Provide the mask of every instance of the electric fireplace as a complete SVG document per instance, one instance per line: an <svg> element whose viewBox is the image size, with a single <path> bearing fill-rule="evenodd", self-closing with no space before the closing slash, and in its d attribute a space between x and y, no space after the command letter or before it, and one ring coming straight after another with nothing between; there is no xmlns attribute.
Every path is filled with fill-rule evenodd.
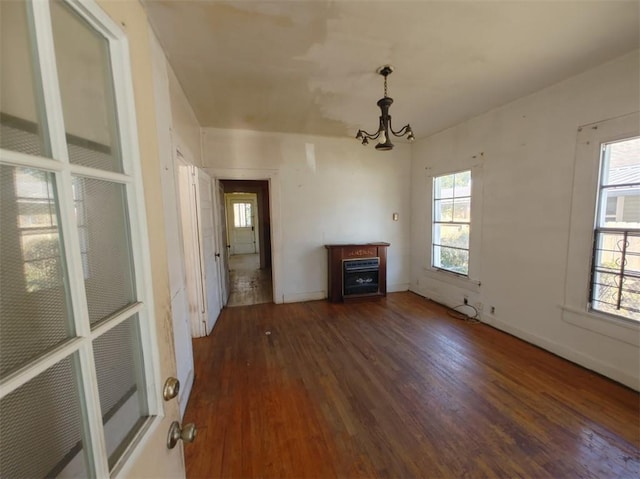
<svg viewBox="0 0 640 479"><path fill-rule="evenodd" d="M338 302L354 300L377 299L386 296L386 249L390 243L368 243L361 244L325 245L328 250L328 299L333 302Z"/></svg>

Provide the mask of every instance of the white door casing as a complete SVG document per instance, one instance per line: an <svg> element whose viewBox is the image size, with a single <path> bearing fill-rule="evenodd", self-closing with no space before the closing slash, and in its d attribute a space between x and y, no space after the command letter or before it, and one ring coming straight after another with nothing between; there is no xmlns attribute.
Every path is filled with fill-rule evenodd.
<svg viewBox="0 0 640 479"><path fill-rule="evenodd" d="M223 307L227 304L230 288L230 281L228 263L229 265L229 250L227 240L227 232L226 209L224 191L222 184L219 180L215 180L214 208L216 213L214 216L214 223L218 232L217 237L217 249L216 254L218 258L218 273L220 288L221 306Z"/></svg>
<svg viewBox="0 0 640 479"><path fill-rule="evenodd" d="M207 168L204 170L217 180L267 180L269 183L269 194L271 233L272 271L273 293L273 299L274 303L279 304L284 302L284 298L282 288L282 237L283 235L281 225L281 192L279 171L274 169L245 169Z"/></svg>

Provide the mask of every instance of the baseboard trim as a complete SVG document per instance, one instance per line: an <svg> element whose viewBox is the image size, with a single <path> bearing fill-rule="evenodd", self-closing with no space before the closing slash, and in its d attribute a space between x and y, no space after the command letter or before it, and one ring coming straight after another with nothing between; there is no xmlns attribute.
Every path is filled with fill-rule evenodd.
<svg viewBox="0 0 640 479"><path fill-rule="evenodd" d="M408 283L401 283L389 285L387 285L387 291L388 293L409 291L410 285L410 283L406 282Z"/></svg>
<svg viewBox="0 0 640 479"><path fill-rule="evenodd" d="M633 376L613 367L608 364L593 358L583 353L558 343L525 331L510 324L500 320L489 314L485 314L482 319L483 323L517 337L561 357L627 386L639 392L640 388L640 378Z"/></svg>
<svg viewBox="0 0 640 479"><path fill-rule="evenodd" d="M287 294L285 293L283 296L283 303L291 303L308 301L321 300L327 298L327 291L318 291L316 292L310 292Z"/></svg>
<svg viewBox="0 0 640 479"><path fill-rule="evenodd" d="M558 343L528 332L496 318L488 313L481 313L480 318L481 322L498 330L505 332L572 362L622 384L637 391L640 391L640 377L636 377L599 360L593 358L583 353ZM456 306L445 297L438 294L427 294L417 288L411 288L410 291L418 295L447 307Z"/></svg>

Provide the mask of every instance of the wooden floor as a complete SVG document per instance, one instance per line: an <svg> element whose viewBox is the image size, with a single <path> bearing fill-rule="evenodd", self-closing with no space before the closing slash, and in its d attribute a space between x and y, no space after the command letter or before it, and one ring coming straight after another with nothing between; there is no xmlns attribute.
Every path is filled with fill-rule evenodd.
<svg viewBox="0 0 640 479"><path fill-rule="evenodd" d="M411 293L393 293L380 302L333 304L322 301L281 305L270 304L224 309L211 336L195 340L196 380L184 421L197 423L197 441L185 446L187 477L269 477L290 478L371 477L467 478L486 477L568 478L637 478L640 474L640 403L638 393L517 339L482 324L472 324L449 317L444 309Z"/></svg>
<svg viewBox="0 0 640 479"><path fill-rule="evenodd" d="M229 257L230 281L230 295L226 305L227 307L250 305L273 302L271 269L260 269L260 259L259 254L245 254L243 255L233 255Z"/></svg>

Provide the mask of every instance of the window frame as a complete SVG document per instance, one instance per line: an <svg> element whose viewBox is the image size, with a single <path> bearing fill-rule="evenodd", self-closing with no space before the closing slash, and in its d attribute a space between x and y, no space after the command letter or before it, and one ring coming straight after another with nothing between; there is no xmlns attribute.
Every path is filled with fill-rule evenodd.
<svg viewBox="0 0 640 479"><path fill-rule="evenodd" d="M596 264L599 251L606 251L599 247L601 239L608 234L622 234L626 242L627 235L638 237L640 233L640 227L634 228L628 227L606 226L606 218L611 215L608 211L610 197L604 192L625 188L635 190L640 189L640 182L621 184L604 184L605 173L609 170L610 154L609 145L640 138L640 134L633 137L615 141L603 142L600 145L599 175L596 198L593 250L591 264L588 305L590 311L636 321L640 320L623 315L599 309L594 306L594 296L598 288L595 275L599 272L612 274L613 270L607 271ZM623 294L622 282L618 287L617 298L617 309L620 310ZM623 280L632 276L627 275L623 264L619 273ZM616 196L616 211L620 203L619 198L627 199L625 195ZM624 260L627 247L623 247L621 253Z"/></svg>
<svg viewBox="0 0 640 479"><path fill-rule="evenodd" d="M471 240L471 211L469 212L469 221L456 221L454 216L455 212L455 199L469 198L469 209L471 210L472 200L472 192L473 182L471 176L471 168L458 171L444 174L433 177L432 196L432 211L431 262L431 266L435 269L443 271L467 278L469 277L469 261L471 256L470 252ZM468 248L454 247L435 243L436 229L438 225L467 225L469 232ZM467 273L461 273L435 264L436 255L435 251L435 247L455 249L467 252L468 257L467 264ZM436 199L436 182L441 178L454 175L453 195L449 198L440 197ZM436 219L437 213L436 202L450 199L452 202L452 221L442 221ZM455 175L469 173L469 194L466 196L456 196Z"/></svg>
<svg viewBox="0 0 640 479"><path fill-rule="evenodd" d="M576 138L569 232L567 246L567 257L564 299L560 306L562 311L562 320L568 323L640 348L640 322L632 319L593 310L589 307L594 230L596 226L596 211L601 159L601 145L618 141L637 136L640 129L640 112L634 112L622 116L578 127Z"/></svg>
<svg viewBox="0 0 640 479"><path fill-rule="evenodd" d="M160 362L155 322L150 255L138 140L131 66L127 37L122 28L107 15L94 0L62 0L65 4L106 40L108 46L123 172L119 173L73 164L69 160L58 78L49 3L35 0L26 0L27 20L33 46L34 82L43 142L51 147L42 151L43 157L0 148L0 162L12 166L33 168L51 173L56 186L59 209L59 224L65 246L62 258L69 273L68 284L75 336L10 374L0 382L0 398L6 396L65 358L76 356L82 385L80 390L87 430L85 436L89 460L88 473L100 477L117 476L134 453L140 451L164 416L160 385ZM127 197L128 218L137 301L92 326L89 320L84 285L85 275L82 253L74 210L73 179L74 175L103 180L124 185ZM113 469L109 467L93 349L94 340L137 314L146 387L145 394L149 414L144 424L129 441Z"/></svg>
<svg viewBox="0 0 640 479"><path fill-rule="evenodd" d="M466 290L472 293L479 293L481 272L482 224L484 177L484 165L485 155L483 151L468 157L458 158L445 167L441 166L426 166L426 180L425 197L430 199L425 209L424 226L426 234L425 240L423 271L426 277ZM471 170L471 211L470 215L473 220L473 227L470 227L469 236L469 268L466 276L433 266L433 229L434 207L434 178L467 170Z"/></svg>

